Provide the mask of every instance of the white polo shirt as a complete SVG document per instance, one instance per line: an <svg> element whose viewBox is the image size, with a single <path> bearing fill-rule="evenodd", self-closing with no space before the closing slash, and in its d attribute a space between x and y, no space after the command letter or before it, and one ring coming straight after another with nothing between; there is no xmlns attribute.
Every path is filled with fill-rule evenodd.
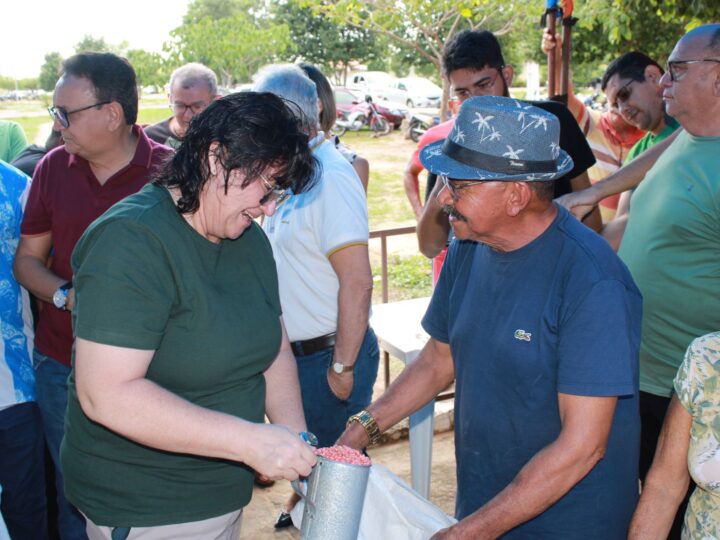
<svg viewBox="0 0 720 540"><path fill-rule="evenodd" d="M330 141L325 141L313 151L322 167L321 177L309 192L292 196L277 211L274 216L265 219L263 227L270 240L277 265L280 296L284 320L290 341L302 341L335 332L337 327L339 281L329 261L329 256L340 249L355 244L367 244L369 236L367 202L361 182L353 168Z"/></svg>

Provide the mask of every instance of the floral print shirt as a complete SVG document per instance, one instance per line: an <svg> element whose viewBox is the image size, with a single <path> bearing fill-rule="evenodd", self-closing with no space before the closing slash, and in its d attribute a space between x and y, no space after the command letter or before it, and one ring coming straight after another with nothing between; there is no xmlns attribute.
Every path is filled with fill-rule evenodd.
<svg viewBox="0 0 720 540"><path fill-rule="evenodd" d="M689 472L697 486L691 497L685 517L682 539L720 539L720 332L715 332L694 340L688 349L675 379L675 391L681 403L692 416L688 462Z"/></svg>

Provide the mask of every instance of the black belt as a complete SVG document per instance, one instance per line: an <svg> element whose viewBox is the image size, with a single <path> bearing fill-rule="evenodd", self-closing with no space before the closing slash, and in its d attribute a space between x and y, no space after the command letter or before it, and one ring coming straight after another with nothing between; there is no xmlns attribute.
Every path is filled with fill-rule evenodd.
<svg viewBox="0 0 720 540"><path fill-rule="evenodd" d="M332 333L307 340L291 342L291 347L295 356L304 356L313 354L320 351L334 346L336 341L336 333Z"/></svg>

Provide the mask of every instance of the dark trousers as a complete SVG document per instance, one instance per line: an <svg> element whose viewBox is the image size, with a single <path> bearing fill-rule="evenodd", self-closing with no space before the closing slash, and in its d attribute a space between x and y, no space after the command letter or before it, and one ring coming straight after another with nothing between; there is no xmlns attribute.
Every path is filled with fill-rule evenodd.
<svg viewBox="0 0 720 540"><path fill-rule="evenodd" d="M640 391L640 401L639 399L641 423L641 440L639 474L643 482L652 464L658 440L671 398L660 396ZM696 485L691 479L689 489L676 514L672 528L668 536L668 540L680 540L683 521L689 498Z"/></svg>
<svg viewBox="0 0 720 540"><path fill-rule="evenodd" d="M35 540L47 538L46 499L44 477L44 442L40 414L37 406L33 401L15 405L0 411L0 484L2 488L0 509L12 540Z"/></svg>

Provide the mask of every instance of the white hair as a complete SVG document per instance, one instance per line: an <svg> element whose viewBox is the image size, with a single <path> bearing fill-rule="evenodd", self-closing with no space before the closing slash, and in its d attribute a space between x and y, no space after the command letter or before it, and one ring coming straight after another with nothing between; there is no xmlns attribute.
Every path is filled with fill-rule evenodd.
<svg viewBox="0 0 720 540"><path fill-rule="evenodd" d="M318 96L315 83L311 80L299 66L292 64L273 64L263 68L253 77L254 83L253 90L257 92L269 92L277 95L285 99L293 113L301 122L305 131L309 133L318 129L319 119Z"/></svg>

